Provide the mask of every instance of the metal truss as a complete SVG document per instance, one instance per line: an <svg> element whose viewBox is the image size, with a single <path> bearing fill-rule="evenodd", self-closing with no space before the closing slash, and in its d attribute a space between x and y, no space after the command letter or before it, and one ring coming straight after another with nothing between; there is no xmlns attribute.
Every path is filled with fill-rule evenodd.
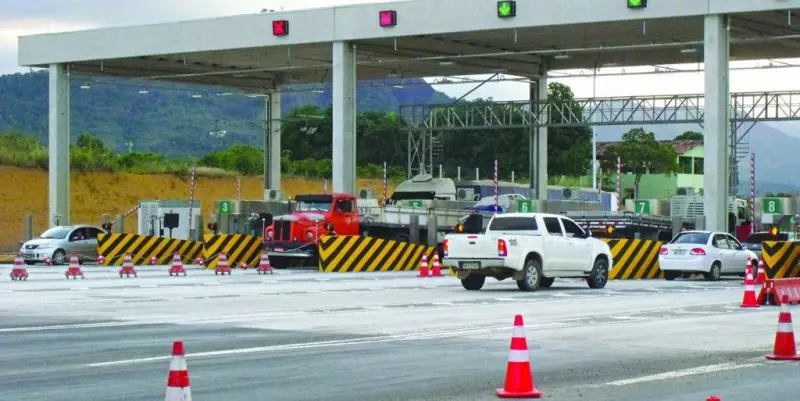
<svg viewBox="0 0 800 401"><path fill-rule="evenodd" d="M408 169L410 174L427 172L431 173L436 162L433 149L447 131L508 129L534 129L540 127L563 127L611 125L704 124L704 96L700 94L686 95L576 99L570 103L552 101L532 102L528 101L459 103L448 105L423 105L401 106L400 113L406 124L409 135ZM746 136L758 121L789 121L800 120L800 91L781 92L752 92L731 94L729 113L731 122L729 143L730 187L732 194L738 185L738 164L748 152L749 144Z"/></svg>
<svg viewBox="0 0 800 401"><path fill-rule="evenodd" d="M401 106L400 111L410 129L439 131L476 129L481 130L511 128L585 126L600 125L703 124L704 95L700 94L684 95L576 99L570 103L552 101L532 102L526 101L466 103L451 105L423 105ZM735 93L731 95L730 113L732 121L743 122L800 120L800 91L786 92Z"/></svg>

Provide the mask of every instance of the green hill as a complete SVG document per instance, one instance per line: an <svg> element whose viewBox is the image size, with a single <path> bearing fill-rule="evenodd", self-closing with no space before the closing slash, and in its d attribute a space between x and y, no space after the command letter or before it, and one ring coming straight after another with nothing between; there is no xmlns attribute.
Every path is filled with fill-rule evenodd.
<svg viewBox="0 0 800 401"><path fill-rule="evenodd" d="M71 80L71 134L74 140L83 132L88 131L100 138L112 151L123 152L131 145L133 150L157 152L172 157L201 156L211 151L229 148L235 144L263 145L263 129L264 99L249 97L229 89L118 79L95 79L73 76ZM48 108L48 74L43 71L31 73L0 76L0 131L15 131L34 135L40 143L47 144ZM359 111L397 111L400 104L441 103L453 100L420 80L419 85L408 85L401 89L388 86L359 88L357 98ZM297 106L317 106L324 109L331 105L331 89L327 87L322 92L287 92L282 95L282 112L284 116ZM222 130L227 132L223 138L212 136L208 132Z"/></svg>

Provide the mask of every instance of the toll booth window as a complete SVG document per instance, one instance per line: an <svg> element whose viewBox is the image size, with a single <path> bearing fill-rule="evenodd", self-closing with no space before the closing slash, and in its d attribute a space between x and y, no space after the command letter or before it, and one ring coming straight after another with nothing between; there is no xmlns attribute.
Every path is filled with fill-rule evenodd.
<svg viewBox="0 0 800 401"><path fill-rule="evenodd" d="M489 230L494 231L531 231L538 230L538 227L535 218L527 217L499 217L493 219L489 227Z"/></svg>
<svg viewBox="0 0 800 401"><path fill-rule="evenodd" d="M547 232L553 235L563 236L564 235L562 231L561 226L559 222L559 219L551 217L544 217L544 221Z"/></svg>

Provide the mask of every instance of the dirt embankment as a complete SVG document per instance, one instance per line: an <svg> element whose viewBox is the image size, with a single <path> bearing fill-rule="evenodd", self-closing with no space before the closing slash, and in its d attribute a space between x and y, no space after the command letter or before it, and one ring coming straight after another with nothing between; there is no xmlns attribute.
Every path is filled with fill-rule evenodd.
<svg viewBox="0 0 800 401"><path fill-rule="evenodd" d="M72 172L70 185L71 195L70 205L73 223L99 224L104 213L112 215L120 214L135 206L141 200L188 200L190 189L189 179L168 175L147 175L97 172L85 173ZM46 171L0 166L0 249L14 249L23 237L23 217L25 213L33 213L34 234L41 233L47 226L48 196L48 176ZM201 201L203 216L211 216L214 200L231 199L236 197L236 177L212 177L200 176L196 178L195 198ZM304 193L323 192L323 181L283 177L283 188L289 196ZM244 200L263 200L263 177L241 177L241 195ZM372 187L377 195L382 193L382 183L378 180L359 180L359 187ZM125 220L126 227L135 228L135 212ZM333 188L329 182L329 190Z"/></svg>

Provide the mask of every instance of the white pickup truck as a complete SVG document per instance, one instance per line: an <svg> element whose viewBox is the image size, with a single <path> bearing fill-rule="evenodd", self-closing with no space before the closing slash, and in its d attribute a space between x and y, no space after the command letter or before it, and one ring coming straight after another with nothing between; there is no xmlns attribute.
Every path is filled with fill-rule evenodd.
<svg viewBox="0 0 800 401"><path fill-rule="evenodd" d="M466 290L481 290L487 276L501 281L511 276L521 291L533 291L541 287L550 287L556 278L578 278L585 277L590 288L602 288L606 285L613 260L608 244L598 239L593 238L572 220L566 216L540 213L512 213L495 215L489 222L484 234L454 233L448 234L444 240L444 253L443 264L453 269Z"/></svg>

